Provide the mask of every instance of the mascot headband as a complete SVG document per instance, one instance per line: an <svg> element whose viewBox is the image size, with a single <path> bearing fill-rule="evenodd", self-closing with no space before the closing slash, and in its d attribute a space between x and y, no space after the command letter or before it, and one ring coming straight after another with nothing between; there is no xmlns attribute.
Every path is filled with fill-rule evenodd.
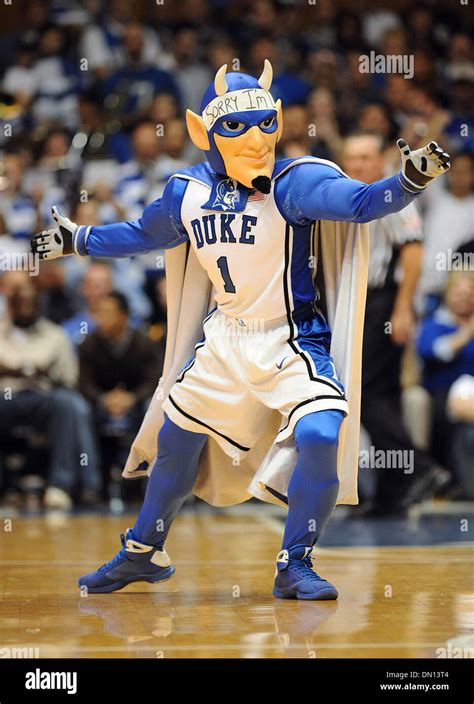
<svg viewBox="0 0 474 704"><path fill-rule="evenodd" d="M269 91L273 75L272 67L269 61L265 60L264 69L258 81L259 88L246 88L229 91L226 76L227 65L222 66L215 76L214 85L216 96L207 104L202 113L202 117L207 130L210 131L218 118L236 112L277 109L275 102Z"/></svg>
<svg viewBox="0 0 474 704"><path fill-rule="evenodd" d="M223 96L218 96L211 101L203 111L202 115L207 131L211 130L217 119L228 114L239 112L260 110L277 109L274 99L269 92L262 89L252 88L254 89L243 89L232 91Z"/></svg>

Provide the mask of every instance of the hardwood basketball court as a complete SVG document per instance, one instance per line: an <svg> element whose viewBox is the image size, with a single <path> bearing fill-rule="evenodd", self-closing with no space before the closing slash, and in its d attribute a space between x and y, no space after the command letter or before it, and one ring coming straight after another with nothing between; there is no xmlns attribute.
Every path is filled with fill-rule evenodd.
<svg viewBox="0 0 474 704"><path fill-rule="evenodd" d="M440 648L472 647L473 583L472 550L469 543L455 542L423 546L386 546L366 545L320 548L316 555L316 570L336 584L340 595L338 602L301 602L274 599L272 590L275 557L280 547L282 525L277 515L258 504L219 512L203 510L184 512L176 521L166 547L177 569L172 579L159 585L134 584L115 594L81 596L76 584L77 578L111 558L120 547L119 533L133 523L133 516L59 515L14 518L2 537L0 551L0 614L1 648L12 658L30 648L30 656L42 658L68 657L77 658L175 658L188 657L289 658L366 657L440 658Z"/></svg>

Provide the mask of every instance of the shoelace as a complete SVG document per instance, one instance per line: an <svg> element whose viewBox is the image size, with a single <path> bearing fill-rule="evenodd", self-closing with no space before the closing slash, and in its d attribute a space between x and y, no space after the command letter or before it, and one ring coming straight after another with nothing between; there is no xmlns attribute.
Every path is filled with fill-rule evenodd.
<svg viewBox="0 0 474 704"><path fill-rule="evenodd" d="M291 569L299 576L315 581L325 581L314 571L312 561L310 556L309 556L302 560L291 560Z"/></svg>
<svg viewBox="0 0 474 704"><path fill-rule="evenodd" d="M122 547L120 551L108 562L103 564L97 571L102 572L106 569L112 568L118 563L125 558L125 552L126 550L125 545L126 541L125 536L122 532L120 536Z"/></svg>

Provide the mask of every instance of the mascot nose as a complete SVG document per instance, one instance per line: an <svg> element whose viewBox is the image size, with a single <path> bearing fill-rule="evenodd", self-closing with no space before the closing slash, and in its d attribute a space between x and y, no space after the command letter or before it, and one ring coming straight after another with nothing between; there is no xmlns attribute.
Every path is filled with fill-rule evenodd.
<svg viewBox="0 0 474 704"><path fill-rule="evenodd" d="M247 146L257 151L261 149L265 146L265 141L262 132L258 126L254 126L248 130L247 135Z"/></svg>

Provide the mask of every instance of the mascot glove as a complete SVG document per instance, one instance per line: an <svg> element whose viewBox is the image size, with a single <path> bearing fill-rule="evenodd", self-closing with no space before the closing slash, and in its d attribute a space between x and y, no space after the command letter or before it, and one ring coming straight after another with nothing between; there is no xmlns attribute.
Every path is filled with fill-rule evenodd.
<svg viewBox="0 0 474 704"><path fill-rule="evenodd" d="M34 254L38 254L41 260L48 260L70 255L74 254L73 239L78 226L60 212L56 206L53 206L51 210L56 226L36 234L31 239L31 249Z"/></svg>
<svg viewBox="0 0 474 704"><path fill-rule="evenodd" d="M406 141L400 138L397 143L401 155L402 163L403 185L409 190L416 192L422 190L435 178L445 172L450 168L450 157L434 140L424 147L414 151L411 151Z"/></svg>

